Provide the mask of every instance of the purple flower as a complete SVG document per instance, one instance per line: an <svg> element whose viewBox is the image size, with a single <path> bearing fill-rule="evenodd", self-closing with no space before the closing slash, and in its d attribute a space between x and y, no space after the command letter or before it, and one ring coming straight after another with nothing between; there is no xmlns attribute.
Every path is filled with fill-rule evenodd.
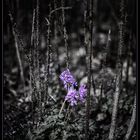
<svg viewBox="0 0 140 140"><path fill-rule="evenodd" d="M85 98L87 94L87 90L86 85L81 85L78 92L77 90L76 90L72 88L69 89L67 95L65 96L65 100L69 102L71 106L77 105L78 101L85 102Z"/></svg>
<svg viewBox="0 0 140 140"><path fill-rule="evenodd" d="M69 84L72 85L76 84L76 81L73 76L70 72L68 68L66 71L65 69L65 71L61 73L60 78L63 82L65 88L67 88L68 83Z"/></svg>
<svg viewBox="0 0 140 140"><path fill-rule="evenodd" d="M87 94L87 90L86 85L81 85L79 89L79 100L82 102L86 101L85 100L85 98Z"/></svg>
<svg viewBox="0 0 140 140"><path fill-rule="evenodd" d="M71 106L77 105L77 104L79 97L78 92L74 89L70 88L68 91L67 95L65 96L65 100L69 102Z"/></svg>
<svg viewBox="0 0 140 140"><path fill-rule="evenodd" d="M87 90L86 85L81 85L79 88L79 90L77 89L78 87L77 83L75 79L71 73L70 72L68 68L67 70L63 71L60 76L60 78L62 81L64 85L64 86L68 91L67 95L65 97L65 101L69 102L71 106L78 105L76 104L80 101L81 102L85 102L85 98L87 94Z"/></svg>

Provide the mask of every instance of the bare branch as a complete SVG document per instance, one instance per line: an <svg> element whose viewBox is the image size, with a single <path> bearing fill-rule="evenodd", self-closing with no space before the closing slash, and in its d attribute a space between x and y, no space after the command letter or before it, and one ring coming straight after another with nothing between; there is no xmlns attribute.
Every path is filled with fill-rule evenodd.
<svg viewBox="0 0 140 140"><path fill-rule="evenodd" d="M59 10L68 10L73 8L71 7L61 7L57 8L51 11L50 14L51 15L55 12Z"/></svg>

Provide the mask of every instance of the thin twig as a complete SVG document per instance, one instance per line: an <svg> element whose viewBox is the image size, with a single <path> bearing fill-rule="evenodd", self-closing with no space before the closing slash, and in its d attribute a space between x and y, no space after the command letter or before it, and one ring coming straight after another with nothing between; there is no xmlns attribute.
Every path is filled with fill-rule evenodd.
<svg viewBox="0 0 140 140"><path fill-rule="evenodd" d="M37 54L37 58L36 56L37 60L37 79L39 83L38 86L38 90L39 104L40 112L39 116L40 114L39 118L41 118L42 114L42 108L41 93L41 87L40 72L40 62L39 55L40 57L39 50L39 34L40 36L39 29L39 0L37 0L36 11L36 40Z"/></svg>
<svg viewBox="0 0 140 140"><path fill-rule="evenodd" d="M29 63L30 77L30 86L32 101L32 118L33 126L35 122L34 121L34 103L33 105L34 100L35 88L35 84L34 83L35 79L33 78L35 78L34 73L34 57L33 59L34 55L33 51L34 53L33 46L34 48L33 44L34 46L35 31L35 10L34 8L33 13L32 26L31 41L30 53L29 56L30 54L29 59L29 61L30 65Z"/></svg>
<svg viewBox="0 0 140 140"><path fill-rule="evenodd" d="M114 139L114 135L116 126L116 119L118 110L118 106L119 98L121 90L122 74L122 63L121 59L122 55L122 49L124 45L123 30L124 29L123 26L123 12L124 14L123 10L124 12L123 4L124 0L121 0L120 8L121 16L121 22L119 24L119 41L118 56L118 60L117 65L118 71L116 81L116 89L114 95L114 102L113 107L112 118L110 130L109 136L109 140L113 140Z"/></svg>
<svg viewBox="0 0 140 140"><path fill-rule="evenodd" d="M17 24L13 23L13 17L10 11L9 13L10 18L12 25L12 30L15 41L15 45L17 57L20 71L20 75L23 86L24 90L25 88L25 82L23 68L22 62L20 54L18 42L20 42L19 37L18 39L18 35L16 29L16 25ZM25 90L24 91L25 93Z"/></svg>
<svg viewBox="0 0 140 140"><path fill-rule="evenodd" d="M64 107L66 100L64 100L64 101L59 112L59 117Z"/></svg>
<svg viewBox="0 0 140 140"><path fill-rule="evenodd" d="M88 135L89 130L89 126L90 110L90 97L91 81L91 72L92 56L92 44L93 32L92 28L93 30L93 19L92 21L93 15L93 0L90 0L89 7L89 14L90 18L89 25L90 39L88 49L88 89L87 96L86 101L87 99L86 110L86 127L85 136L85 140L88 140L89 138L89 133Z"/></svg>
<svg viewBox="0 0 140 140"><path fill-rule="evenodd" d="M45 18L47 22L48 29L47 30L47 52L46 61L47 65L45 67L46 75L45 73L46 77L47 81L46 79L46 84L45 89L46 87L45 91L46 93L44 98L45 106L47 103L48 90L49 82L49 78L50 72L49 74L50 66L50 48L51 50L50 46L51 48L50 40L51 26L50 21L51 23L51 16L49 13L49 18L47 18L49 19ZM50 12L51 10L51 4L50 6Z"/></svg>
<svg viewBox="0 0 140 140"><path fill-rule="evenodd" d="M129 140L132 133L132 129L133 130L136 119L136 95L135 98L134 103L133 110L130 123L128 129L127 133L125 137L125 140Z"/></svg>
<svg viewBox="0 0 140 140"><path fill-rule="evenodd" d="M109 140L113 140L114 139L114 135L116 126L116 119L118 110L118 106L119 98L121 90L122 74L122 65L121 58L122 54L123 40L122 31L123 33L123 22L120 22L119 31L119 44L118 53L118 57L117 68L118 70L116 78L116 87L114 95L114 101L113 108L112 117L110 130L109 135Z"/></svg>
<svg viewBox="0 0 140 140"><path fill-rule="evenodd" d="M68 37L65 23L65 13L64 8L62 8L62 22L63 30L64 42L66 50L66 65L68 69L69 67L69 58L68 45ZM64 0L61 0L61 3L62 7L64 7L65 3Z"/></svg>
<svg viewBox="0 0 140 140"><path fill-rule="evenodd" d="M114 95L114 101L112 114L111 127L110 126L109 140L113 140L114 139L114 135L116 126L116 120L118 109L118 105L120 92L120 88L121 78L122 80L121 75L122 75L121 72L123 70L120 69L119 73L121 73L117 76L116 83L116 89Z"/></svg>
<svg viewBox="0 0 140 140"><path fill-rule="evenodd" d="M63 10L61 9L65 10L72 9L72 7L61 7L57 8L51 11L50 14L51 15L55 12L59 10Z"/></svg>

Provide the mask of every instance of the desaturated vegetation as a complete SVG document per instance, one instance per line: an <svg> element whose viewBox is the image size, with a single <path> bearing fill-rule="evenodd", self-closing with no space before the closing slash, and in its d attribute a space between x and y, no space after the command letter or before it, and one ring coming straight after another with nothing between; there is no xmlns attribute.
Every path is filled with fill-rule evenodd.
<svg viewBox="0 0 140 140"><path fill-rule="evenodd" d="M3 136L4 140L136 140L136 54L136 1L124 0L46 0L5 0L3 10L4 15L3 20L3 58L4 56L3 65Z"/></svg>

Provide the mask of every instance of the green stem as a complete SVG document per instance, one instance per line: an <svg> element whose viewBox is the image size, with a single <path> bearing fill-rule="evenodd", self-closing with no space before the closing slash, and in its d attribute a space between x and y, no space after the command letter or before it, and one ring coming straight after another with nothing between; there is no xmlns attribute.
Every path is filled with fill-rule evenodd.
<svg viewBox="0 0 140 140"><path fill-rule="evenodd" d="M64 107L66 100L64 100L64 101L59 112L59 117Z"/></svg>

